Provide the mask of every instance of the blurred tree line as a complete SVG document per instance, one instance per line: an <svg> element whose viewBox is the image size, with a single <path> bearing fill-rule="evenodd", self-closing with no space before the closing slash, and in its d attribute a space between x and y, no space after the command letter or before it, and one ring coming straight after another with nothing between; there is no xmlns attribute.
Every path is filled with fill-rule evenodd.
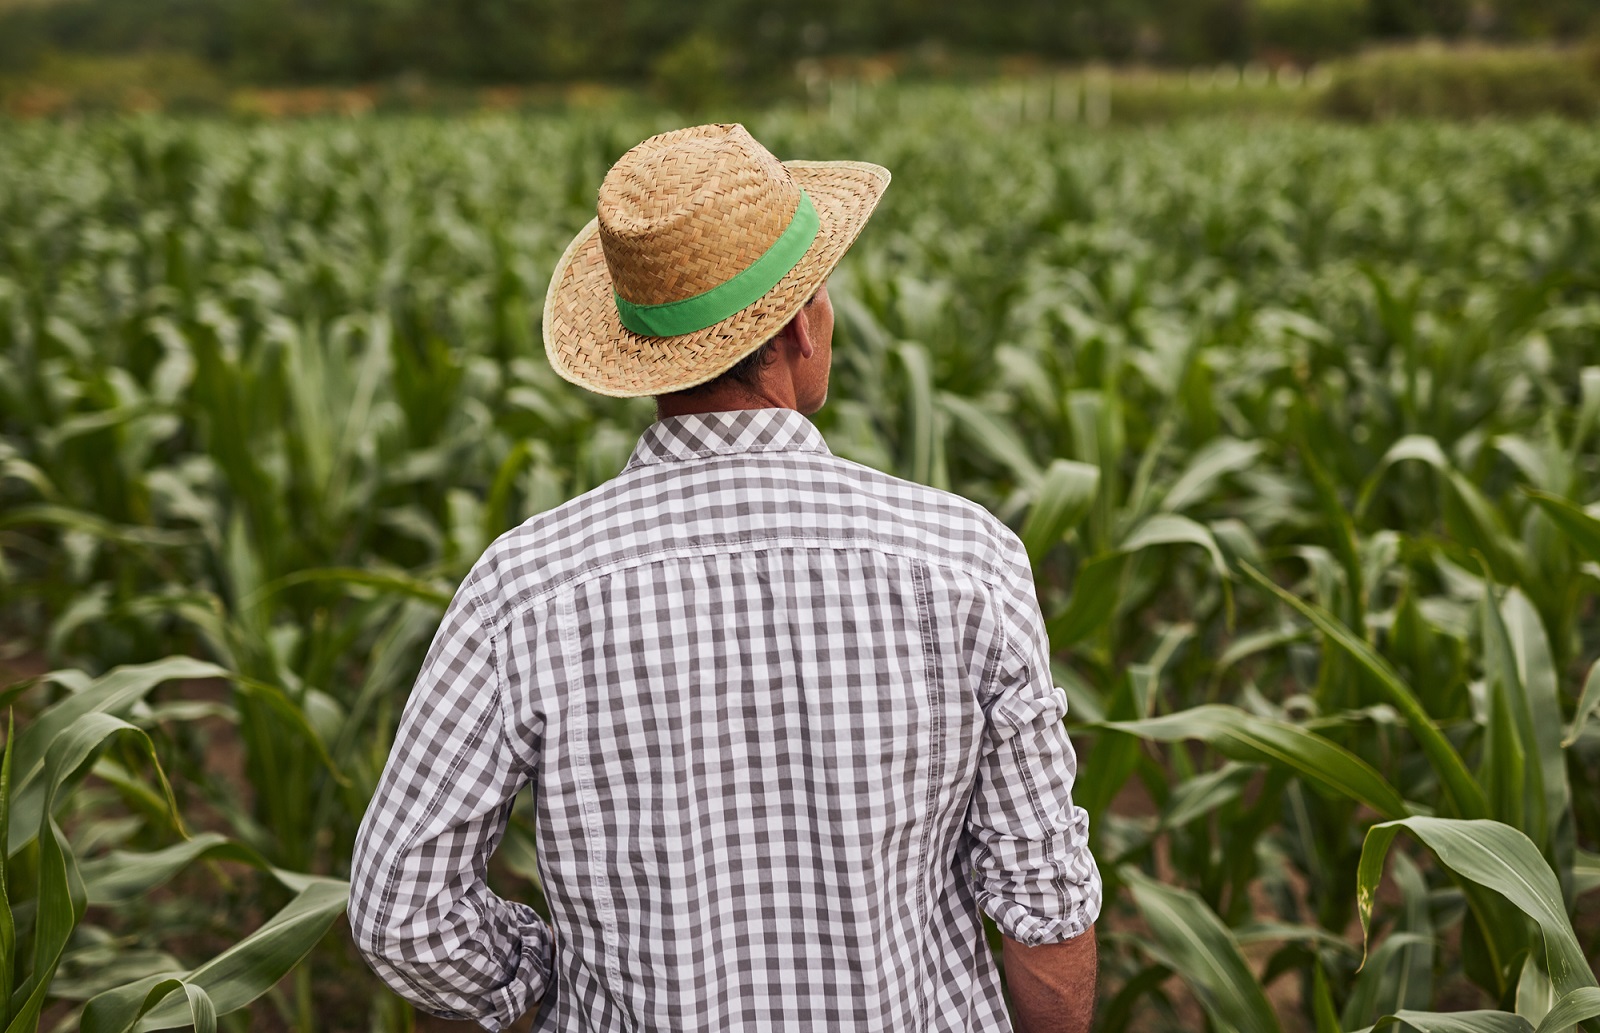
<svg viewBox="0 0 1600 1033"><path fill-rule="evenodd" d="M0 75L22 76L55 55L185 54L235 81L267 84L365 82L408 74L461 83L516 83L704 77L747 87L788 77L799 59L898 52L913 71L971 57L1032 55L1051 61L1109 60L1178 65L1257 59L1311 61L1357 49L1370 41L1428 36L1508 41L1576 37L1600 27L1600 0L998 0L982 5L960 0L709 0L693 4L675 0L0 0Z"/></svg>

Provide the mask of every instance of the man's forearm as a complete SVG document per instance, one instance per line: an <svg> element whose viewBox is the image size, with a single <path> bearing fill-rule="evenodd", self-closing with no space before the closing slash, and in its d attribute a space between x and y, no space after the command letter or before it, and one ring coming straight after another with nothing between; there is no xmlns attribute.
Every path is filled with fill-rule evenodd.
<svg viewBox="0 0 1600 1033"><path fill-rule="evenodd" d="M1018 1033L1088 1033L1093 1016L1097 970L1097 950L1093 926L1072 940L1033 947L1024 946L1006 937L1003 950L1005 979L1013 1004Z"/></svg>

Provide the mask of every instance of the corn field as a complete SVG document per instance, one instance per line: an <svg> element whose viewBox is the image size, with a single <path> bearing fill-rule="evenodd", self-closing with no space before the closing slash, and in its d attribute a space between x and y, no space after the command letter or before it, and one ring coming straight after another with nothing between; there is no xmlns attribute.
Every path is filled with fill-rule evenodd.
<svg viewBox="0 0 1600 1033"><path fill-rule="evenodd" d="M1549 121L1359 128L1281 120L1105 130L907 93L892 107L751 116L750 129L779 156L870 159L895 173L883 205L831 283L838 321L831 399L815 419L837 455L975 498L1019 531L1033 561L1106 890L1097 1030L1234 1032L1600 1030L1600 126ZM0 1030L409 1030L427 1024L364 969L342 924L351 843L425 648L456 585L497 534L614 476L654 412L649 400L602 400L558 380L545 363L537 318L554 260L587 218L609 162L671 120L629 113L242 124L162 119L0 124L0 677L10 716L0 780ZM520 803L489 876L499 892L541 906L531 807Z"/></svg>

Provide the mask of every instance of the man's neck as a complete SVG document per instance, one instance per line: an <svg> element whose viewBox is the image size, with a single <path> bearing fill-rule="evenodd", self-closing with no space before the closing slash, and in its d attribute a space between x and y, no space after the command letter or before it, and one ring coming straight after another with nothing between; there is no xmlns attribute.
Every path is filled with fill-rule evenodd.
<svg viewBox="0 0 1600 1033"><path fill-rule="evenodd" d="M751 409L778 408L797 408L791 390L789 398L767 387L754 388L734 384L702 392L697 392L687 395L664 395L656 397L657 420L683 415Z"/></svg>

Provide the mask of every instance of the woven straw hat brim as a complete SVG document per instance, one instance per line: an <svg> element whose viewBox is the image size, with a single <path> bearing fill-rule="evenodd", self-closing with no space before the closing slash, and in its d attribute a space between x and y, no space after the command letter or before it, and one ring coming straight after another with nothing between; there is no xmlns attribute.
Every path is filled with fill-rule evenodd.
<svg viewBox="0 0 1600 1033"><path fill-rule="evenodd" d="M810 195L819 217L819 232L800 261L767 294L730 317L694 333L669 337L637 335L623 326L614 301L611 276L601 247L597 218L584 227L570 243L553 273L543 312L543 334L547 358L560 377L594 392L615 397L656 395L691 387L714 378L776 334L822 285L863 228L889 182L889 171L871 163L844 161L791 161L783 163L799 186Z"/></svg>

